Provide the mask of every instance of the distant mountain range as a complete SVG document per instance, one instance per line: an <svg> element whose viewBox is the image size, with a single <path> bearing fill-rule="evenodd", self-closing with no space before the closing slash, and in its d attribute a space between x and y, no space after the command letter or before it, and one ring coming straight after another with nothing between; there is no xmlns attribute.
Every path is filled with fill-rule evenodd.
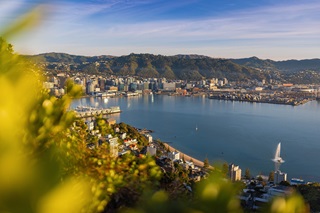
<svg viewBox="0 0 320 213"><path fill-rule="evenodd" d="M92 57L88 56L72 55L64 53L42 53L44 54L32 55L28 55L25 57L32 59L34 62L39 63L62 63L79 64L85 62L94 62L103 60L111 58L113 58L113 56L94 56Z"/></svg>
<svg viewBox="0 0 320 213"><path fill-rule="evenodd" d="M103 73L119 75L135 75L143 77L163 77L171 79L199 80L205 78L227 78L232 81L240 81L250 79L255 79L259 80L266 79L271 79L296 83L320 83L320 59L296 60L279 61L267 60L263 60L256 57L237 59L222 59L199 55L182 55L168 56L148 54L132 54L120 57L107 55L90 57L84 56L71 55L63 53L46 53L32 56L26 56L33 61L40 64L45 64L47 70L57 70L66 71L65 69L72 71L82 72L94 74Z"/></svg>
<svg viewBox="0 0 320 213"><path fill-rule="evenodd" d="M249 57L251 58L236 59L232 59L230 60L240 65L241 65L249 67L262 69L266 70L270 69L271 70L276 70L284 72L294 72L311 70L319 72L320 70L320 59L313 59L297 60L275 61L267 59L268 60L263 60L256 57Z"/></svg>

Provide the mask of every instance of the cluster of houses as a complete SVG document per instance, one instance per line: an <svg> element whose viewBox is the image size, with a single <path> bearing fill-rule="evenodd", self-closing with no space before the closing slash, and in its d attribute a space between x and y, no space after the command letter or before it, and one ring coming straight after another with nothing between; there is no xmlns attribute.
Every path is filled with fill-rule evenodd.
<svg viewBox="0 0 320 213"><path fill-rule="evenodd" d="M278 197L285 197L291 195L293 192L292 187L281 185L274 184L273 182L270 182L266 184L263 184L264 182L256 180L244 180L245 184L246 182L246 187L239 196L242 206L248 209L254 210L258 210L259 209L263 206L270 202L273 198Z"/></svg>
<svg viewBox="0 0 320 213"><path fill-rule="evenodd" d="M180 154L181 153L173 151L175 152L163 152L161 157L160 155L160 157L156 159L157 164L161 167L164 172L168 172L169 173L174 172L175 168L175 164L177 164L181 166L184 170L188 171L188 176L189 180L193 180L195 182L199 181L204 178L206 178L208 174L206 170L205 172L201 167L196 166L192 161L186 161L180 158Z"/></svg>
<svg viewBox="0 0 320 213"><path fill-rule="evenodd" d="M174 151L172 152L168 151L157 142L153 140L151 134L143 134L148 140L149 144L140 151L137 145L138 143L137 139L130 139L125 132L120 132L119 128L114 129L118 136L114 137L110 134L102 137L98 130L94 130L94 121L87 121L86 123L91 134L99 138L98 146L105 142L109 144L110 148L110 152L113 157L117 157L129 152L132 152L137 155L143 154L147 155L156 156L156 162L161 168L164 173L171 173L175 171L176 165L180 165L185 171L188 171L188 176L189 180L193 180L195 182L207 177L208 171L201 167L196 166L192 161L185 161L180 152ZM241 175L242 169L237 165L230 163L228 169L228 176L231 181L241 181L245 183L246 187L239 196L242 206L248 209L255 210L259 209L263 205L268 203L276 196L289 196L292 192L291 187L284 186L278 184L279 180L286 180L286 175L279 179L277 173L275 173L276 182L267 182L268 177L263 176L259 176L260 178L245 180ZM91 143L86 146L90 149L95 149L97 145ZM109 122L114 124L115 120L110 120ZM188 190L192 191L191 187L188 186Z"/></svg>
<svg viewBox="0 0 320 213"><path fill-rule="evenodd" d="M184 170L188 171L189 180L198 181L205 177L206 177L207 173L203 169L199 167L194 165L193 161L184 161L179 152L171 152L161 149L160 145L156 142L154 142L152 136L149 134L142 134L145 136L149 143L147 146L140 150L139 151L138 143L137 139L129 138L126 132L121 132L117 126L114 130L116 134L115 137L110 134L102 136L99 130L94 129L95 121L91 120L86 120L85 122L88 130L91 135L97 137L99 140L98 144L88 143L87 146L89 149L93 149L97 148L104 143L108 143L110 148L110 152L113 157L117 157L129 152L131 152L137 155L142 154L153 156L157 156L156 160L157 164L161 167L164 172L173 172L175 168L175 164L179 164ZM115 124L115 119L111 119L107 121L110 124Z"/></svg>

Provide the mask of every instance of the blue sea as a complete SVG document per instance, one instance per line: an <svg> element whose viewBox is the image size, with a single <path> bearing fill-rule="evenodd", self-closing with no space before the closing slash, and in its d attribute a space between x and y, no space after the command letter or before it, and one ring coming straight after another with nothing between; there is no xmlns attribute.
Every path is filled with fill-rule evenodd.
<svg viewBox="0 0 320 213"><path fill-rule="evenodd" d="M259 103L237 102L209 99L205 97L191 97L156 95L148 95L139 97L121 98L105 98L91 97L74 100L72 107L78 106L76 105L103 107L120 106L122 113L110 115L119 122L124 122L136 127L149 129L154 131L152 138L167 142L177 149L200 160L209 159L210 163L223 162L238 164L242 170L249 168L252 175L262 174L267 176L274 168L274 164L271 160L274 156L277 145L281 141L281 157L286 161L280 166L281 171L288 173L289 178L301 178L307 181L315 181L320 182L320 102L314 101L298 106L293 106Z"/></svg>

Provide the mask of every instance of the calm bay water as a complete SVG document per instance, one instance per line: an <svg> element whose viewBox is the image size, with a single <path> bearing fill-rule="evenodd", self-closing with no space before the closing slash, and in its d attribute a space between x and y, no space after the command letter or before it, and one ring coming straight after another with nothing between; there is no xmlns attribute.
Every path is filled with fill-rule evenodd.
<svg viewBox="0 0 320 213"><path fill-rule="evenodd" d="M123 113L112 115L118 122L124 122L139 128L153 129L153 138L168 142L179 150L200 160L209 159L211 163L222 161L238 164L244 170L249 167L252 175L262 174L267 175L274 169L274 164L271 160L274 156L277 144L281 141L281 155L285 162L280 169L288 174L289 178L295 177L304 179L308 181L320 181L320 102L314 101L301 106L291 106L267 104L225 101L208 99L204 97L189 97L148 95L139 97L102 99L94 97L78 99L74 101L72 107L80 105L103 107L120 106Z"/></svg>

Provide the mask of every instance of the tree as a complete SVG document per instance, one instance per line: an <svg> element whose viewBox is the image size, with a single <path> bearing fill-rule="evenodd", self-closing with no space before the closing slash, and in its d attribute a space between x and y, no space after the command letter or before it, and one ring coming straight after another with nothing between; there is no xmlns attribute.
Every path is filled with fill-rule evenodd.
<svg viewBox="0 0 320 213"><path fill-rule="evenodd" d="M107 125L106 119L103 118L102 115L99 115L95 117L95 121L96 125L95 127L102 135L103 136L108 135L106 134L111 133L111 129L108 124Z"/></svg>
<svg viewBox="0 0 320 213"><path fill-rule="evenodd" d="M60 212L80 212L82 208L90 202L90 185L85 177L79 175L78 177L68 174L62 169L62 165L66 157L71 144L61 142L61 146L57 146L56 141L65 141L70 137L68 128L73 122L75 117L74 113L65 111L71 102L71 97L76 97L79 93L79 87L73 87L69 94L60 99L50 96L42 87L42 75L40 71L29 62L20 56L13 53L12 46L8 44L5 40L1 38L0 47L0 91L1 95L0 114L0 144L1 148L0 163L0 185L1 191L0 196L1 204L0 211L5 212L24 212L29 213L36 212L49 212L55 205L55 209ZM72 203L75 205L69 206L57 201L60 199L67 203ZM33 12L26 17L33 17ZM24 21L28 22L28 18Z"/></svg>
<svg viewBox="0 0 320 213"><path fill-rule="evenodd" d="M205 158L204 162L202 163L204 163L203 166L205 168L209 168L210 165L209 162L208 158Z"/></svg>
<svg viewBox="0 0 320 213"><path fill-rule="evenodd" d="M251 179L250 171L249 168L246 168L245 173L245 177L244 175L245 179L249 179L247 180Z"/></svg>
<svg viewBox="0 0 320 213"><path fill-rule="evenodd" d="M303 185L298 185L297 188L298 192L302 195L305 200L310 206L310 210L313 212L319 212L320 210L320 185L318 184L301 184Z"/></svg>
<svg viewBox="0 0 320 213"><path fill-rule="evenodd" d="M163 149L165 148L165 146L163 142L162 143L160 139L156 139L156 143L160 145L159 146Z"/></svg>
<svg viewBox="0 0 320 213"><path fill-rule="evenodd" d="M185 163L185 158L183 153L181 158L184 163Z"/></svg>
<svg viewBox="0 0 320 213"><path fill-rule="evenodd" d="M167 155L170 151L169 144L168 146L167 144L166 149Z"/></svg>
<svg viewBox="0 0 320 213"><path fill-rule="evenodd" d="M274 180L274 173L272 170L269 174L268 181L273 182Z"/></svg>
<svg viewBox="0 0 320 213"><path fill-rule="evenodd" d="M228 175L229 169L228 163L224 162L226 163L223 163L222 167L222 171L221 171L224 176L226 177Z"/></svg>
<svg viewBox="0 0 320 213"><path fill-rule="evenodd" d="M9 43L7 43L1 36L0 39L0 46L2 54L8 54L12 55L14 53L13 49L13 45Z"/></svg>
<svg viewBox="0 0 320 213"><path fill-rule="evenodd" d="M278 184L280 185L285 186L290 186L290 183L287 181L282 181Z"/></svg>

